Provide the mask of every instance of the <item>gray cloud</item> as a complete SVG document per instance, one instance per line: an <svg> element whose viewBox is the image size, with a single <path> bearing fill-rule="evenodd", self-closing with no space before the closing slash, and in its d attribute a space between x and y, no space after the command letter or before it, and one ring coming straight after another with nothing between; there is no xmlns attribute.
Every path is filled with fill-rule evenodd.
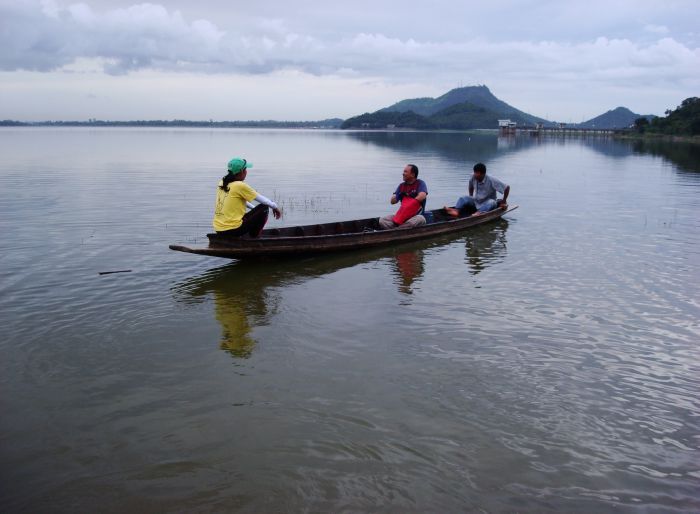
<svg viewBox="0 0 700 514"><path fill-rule="evenodd" d="M221 56L222 48L220 44L224 34L209 21L199 20L188 23L178 11L171 13L160 5L142 4L98 14L86 4L72 4L64 8L47 2L41 4L24 2L0 7L0 67L5 70L18 70L53 71L80 58L99 58L105 60L105 72L118 73L146 67L176 69L183 63L191 67L200 64L213 65Z"/></svg>
<svg viewBox="0 0 700 514"><path fill-rule="evenodd" d="M169 0L166 4L135 4L130 0L90 0L88 4L57 0L0 0L0 75L8 113L20 117L31 109L37 118L61 108L68 113L89 109L79 103L81 88L111 92L115 102L91 101L97 107L123 116L126 104L154 110L154 91L169 91L158 98L161 117L189 105L193 117L207 100L207 114L219 112L219 105L234 102L252 118L279 96L285 100L263 116L306 116L311 108L334 115L347 115L391 103L408 93L417 96L436 95L460 84L484 83L507 102L539 115L592 116L621 104L659 114L700 90L700 36L696 28L700 3L678 0L661 3L626 0L574 2L519 0L493 3L438 0L425 4L393 0L356 0L350 5L312 0L251 2L240 0ZM212 93L190 106L188 94L208 87ZM305 99L313 89L314 105L293 99Z"/></svg>
<svg viewBox="0 0 700 514"><path fill-rule="evenodd" d="M267 73L283 69L294 69L313 74L359 74L401 81L426 73L446 79L467 74L518 76L528 74L564 80L582 73L601 80L626 80L660 73L672 80L697 80L700 67L700 49L692 48L668 35L668 27L648 24L640 32L657 34L661 39L639 42L624 38L598 38L573 43L541 40L512 40L505 34L494 34L492 38L474 37L454 40L432 39L416 31L406 31L403 37L363 31L322 39L311 33L294 32L284 20L247 16L235 31L203 19L187 20L180 10L169 11L161 5L141 4L98 11L85 4L59 5L53 2L26 2L1 7L0 69L47 71L58 70L80 58L99 59L106 74L121 74L140 69L213 73Z"/></svg>

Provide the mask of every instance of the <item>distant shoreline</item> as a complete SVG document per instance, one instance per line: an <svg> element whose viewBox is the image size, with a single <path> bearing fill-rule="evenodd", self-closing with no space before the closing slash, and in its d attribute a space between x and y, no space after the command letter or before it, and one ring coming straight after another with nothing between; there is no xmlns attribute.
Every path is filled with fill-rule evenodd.
<svg viewBox="0 0 700 514"><path fill-rule="evenodd" d="M11 120L0 120L0 127L130 127L189 128L288 128L333 129L339 128L343 121L341 118L315 121L279 121L273 120L251 121L220 121L152 120L115 121L105 120L75 121L50 121L26 122Z"/></svg>
<svg viewBox="0 0 700 514"><path fill-rule="evenodd" d="M678 143L700 144L700 136L693 136L673 135L650 133L639 134L629 132L631 133L620 133L613 136L616 139L631 141L660 141Z"/></svg>
<svg viewBox="0 0 700 514"><path fill-rule="evenodd" d="M54 121L24 122L12 120L0 120L0 128L26 127L81 128L200 128L223 129L228 128L295 129L340 130L350 132L413 132L496 133L499 129L432 129L398 128L355 128L341 129L342 119L330 119L318 121L277 121L273 120L255 121L225 121L221 122L207 121L166 120L132 121L104 121L100 120L82 121ZM648 133L641 134L630 131L615 133L612 137L617 140L634 141L662 141L676 143L700 144L700 136L689 136Z"/></svg>

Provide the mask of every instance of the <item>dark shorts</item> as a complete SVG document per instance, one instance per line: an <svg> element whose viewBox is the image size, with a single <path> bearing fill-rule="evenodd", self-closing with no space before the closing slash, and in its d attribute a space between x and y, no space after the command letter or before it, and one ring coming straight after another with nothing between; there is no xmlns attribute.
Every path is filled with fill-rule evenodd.
<svg viewBox="0 0 700 514"><path fill-rule="evenodd" d="M217 234L228 237L238 237L246 235L255 238L259 236L263 229L268 219L269 213L269 207L263 204L259 204L248 212L243 216L241 226L235 229L224 231L217 231Z"/></svg>

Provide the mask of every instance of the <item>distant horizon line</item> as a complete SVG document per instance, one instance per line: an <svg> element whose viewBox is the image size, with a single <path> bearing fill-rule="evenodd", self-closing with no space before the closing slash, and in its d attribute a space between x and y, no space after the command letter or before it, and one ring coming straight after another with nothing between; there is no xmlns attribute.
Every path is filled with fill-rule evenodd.
<svg viewBox="0 0 700 514"><path fill-rule="evenodd" d="M252 125L282 125L315 126L319 125L328 126L340 126L345 119L338 118L331 118L307 121L299 120L227 120L223 121L203 120L174 119L170 120L158 119L112 120L104 120L91 118L87 120L53 120L27 121L7 119L0 120L0 126L36 126L69 125L110 126L170 126L174 125L195 126Z"/></svg>

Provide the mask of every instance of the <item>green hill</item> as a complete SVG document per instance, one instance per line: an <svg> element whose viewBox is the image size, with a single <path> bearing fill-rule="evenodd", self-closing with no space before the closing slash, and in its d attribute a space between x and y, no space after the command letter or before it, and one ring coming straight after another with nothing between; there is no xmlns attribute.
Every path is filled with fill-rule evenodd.
<svg viewBox="0 0 700 514"><path fill-rule="evenodd" d="M436 112L434 109L435 99L426 97L423 98L407 99L396 103L389 107L383 108L375 112L413 112L422 116L428 116Z"/></svg>
<svg viewBox="0 0 700 514"><path fill-rule="evenodd" d="M373 113L367 113L345 120L341 126L342 129L353 128L381 129L390 128L406 128L428 130L437 128L424 116L417 114L412 111L404 112L389 112L377 111Z"/></svg>
<svg viewBox="0 0 700 514"><path fill-rule="evenodd" d="M340 128L354 128L381 129L388 128L406 128L427 130L432 129L460 130L479 129L498 129L498 120L504 117L502 113L468 102L462 102L448 107L428 116L421 115L411 111L404 112L380 110L373 113L367 113L346 120ZM531 124L531 120L524 115L513 113L509 118L521 125Z"/></svg>
<svg viewBox="0 0 700 514"><path fill-rule="evenodd" d="M442 109L427 119L437 127L443 129L457 129L498 128L498 124L499 114L489 109L474 104L469 102L464 102Z"/></svg>
<svg viewBox="0 0 700 514"><path fill-rule="evenodd" d="M635 120L641 117L647 118L650 121L656 116L652 115L644 115L636 114L624 107L618 107L585 122L575 125L579 128L616 129L626 128L634 125Z"/></svg>
<svg viewBox="0 0 700 514"><path fill-rule="evenodd" d="M678 135L695 136L700 135L700 98L696 97L691 97L684 100L679 107L672 111L666 111L667 116L663 118L659 117L653 119L647 131L649 132L670 135Z"/></svg>
<svg viewBox="0 0 700 514"><path fill-rule="evenodd" d="M411 111L424 116L429 117L456 105L466 103L497 113L497 118L506 118L528 124L543 123L547 124L552 123L519 110L494 96L487 87L483 86L471 86L454 89L437 98L420 98L403 100L379 111L393 111L404 112Z"/></svg>
<svg viewBox="0 0 700 514"><path fill-rule="evenodd" d="M452 90L437 98L424 98L406 99L372 113L368 113L347 119L340 128L388 128L439 129L453 129L458 130L483 128L494 129L498 127L498 119L509 119L521 125L533 125L537 123L552 124L552 122L528 114L513 107L494 96L486 86L470 86Z"/></svg>

